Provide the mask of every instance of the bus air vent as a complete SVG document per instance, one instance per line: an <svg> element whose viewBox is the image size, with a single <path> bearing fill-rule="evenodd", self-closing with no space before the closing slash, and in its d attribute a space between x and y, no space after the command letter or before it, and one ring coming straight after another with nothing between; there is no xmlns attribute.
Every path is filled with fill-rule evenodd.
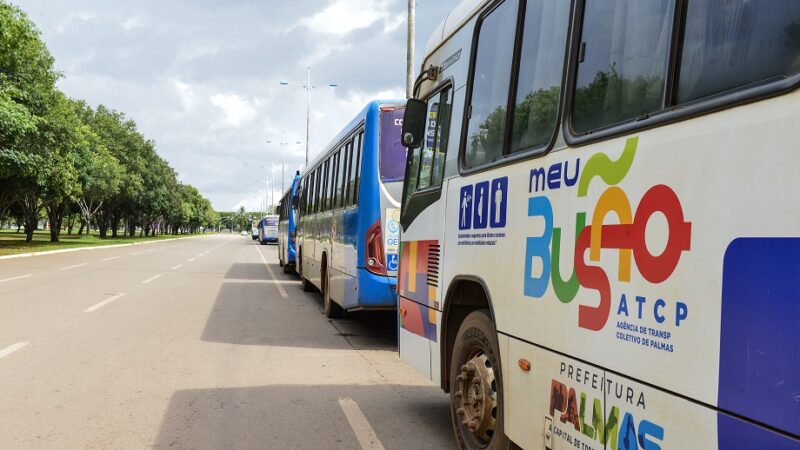
<svg viewBox="0 0 800 450"><path fill-rule="evenodd" d="M427 283L429 286L438 287L439 283L439 272L440 250L440 244L430 244L428 251L427 278Z"/></svg>

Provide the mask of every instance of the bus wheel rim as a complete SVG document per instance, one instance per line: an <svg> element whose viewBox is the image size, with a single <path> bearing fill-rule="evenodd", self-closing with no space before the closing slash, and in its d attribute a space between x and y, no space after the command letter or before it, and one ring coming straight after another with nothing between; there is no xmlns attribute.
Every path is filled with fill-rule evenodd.
<svg viewBox="0 0 800 450"><path fill-rule="evenodd" d="M485 444L491 441L497 425L497 397L495 373L491 362L484 352L479 352L464 364L456 378L456 391L457 419L472 435L477 441Z"/></svg>

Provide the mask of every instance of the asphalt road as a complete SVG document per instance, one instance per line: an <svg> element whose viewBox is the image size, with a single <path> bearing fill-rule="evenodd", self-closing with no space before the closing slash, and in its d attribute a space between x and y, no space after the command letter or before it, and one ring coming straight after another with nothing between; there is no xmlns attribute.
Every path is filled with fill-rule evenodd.
<svg viewBox="0 0 800 450"><path fill-rule="evenodd" d="M216 236L0 261L0 406L0 448L159 448L392 449L453 448L446 394L399 360L396 351L396 327L394 314L368 314L329 322L322 314L320 295L303 293L296 278L279 271L275 246L261 246L243 236Z"/></svg>

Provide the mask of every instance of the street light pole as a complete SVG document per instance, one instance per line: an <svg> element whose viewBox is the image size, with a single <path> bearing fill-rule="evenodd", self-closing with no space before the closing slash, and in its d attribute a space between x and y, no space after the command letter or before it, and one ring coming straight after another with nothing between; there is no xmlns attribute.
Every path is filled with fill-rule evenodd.
<svg viewBox="0 0 800 450"><path fill-rule="evenodd" d="M305 160L304 167L308 167L308 162L310 143L310 121L311 99L311 90L317 87L319 87L312 84L311 79L311 67L307 66L307 79L305 84L292 83L285 81L281 81L280 84L284 86L295 86L302 87L306 90L307 96L306 132L306 139ZM328 83L328 84L319 86L333 88L338 87L338 83Z"/></svg>
<svg viewBox="0 0 800 450"><path fill-rule="evenodd" d="M414 74L415 28L415 0L408 0L408 20L407 43L407 67L406 90L406 95L408 99L413 97Z"/></svg>
<svg viewBox="0 0 800 450"><path fill-rule="evenodd" d="M308 167L308 162L310 139L310 120L311 98L311 91L312 87L311 82L311 68L309 65L307 68L307 81L306 85L307 97L307 106L306 129L306 139L305 158L304 167Z"/></svg>

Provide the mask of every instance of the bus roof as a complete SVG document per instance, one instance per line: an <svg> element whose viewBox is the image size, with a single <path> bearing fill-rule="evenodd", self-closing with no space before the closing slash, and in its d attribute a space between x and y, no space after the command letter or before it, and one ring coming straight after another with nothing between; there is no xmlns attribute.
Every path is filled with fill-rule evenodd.
<svg viewBox="0 0 800 450"><path fill-rule="evenodd" d="M445 41L468 21L486 4L493 0L462 0L445 18L434 31L427 43L423 60L423 65L428 56L432 53Z"/></svg>

